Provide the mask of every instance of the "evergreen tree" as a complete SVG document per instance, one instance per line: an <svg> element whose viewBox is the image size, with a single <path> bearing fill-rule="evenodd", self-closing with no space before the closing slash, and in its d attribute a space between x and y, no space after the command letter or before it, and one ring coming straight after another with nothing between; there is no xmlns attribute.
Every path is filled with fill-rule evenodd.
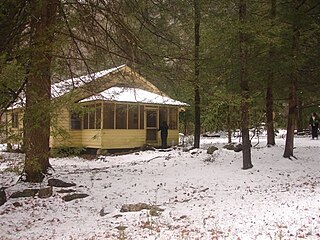
<svg viewBox="0 0 320 240"><path fill-rule="evenodd" d="M249 123L250 125L249 116L249 97L250 99L249 90L249 83L247 77L248 73L247 67L248 55L248 37L246 32L244 28L244 24L246 23L247 17L247 5L245 0L239 0L239 12L240 28L239 35L240 57L240 85L242 101L241 104L241 128L243 151L242 149L243 155L243 169L248 169L253 167L251 160L251 145L249 135Z"/></svg>
<svg viewBox="0 0 320 240"><path fill-rule="evenodd" d="M200 75L200 61L199 63L200 57L200 31L201 15L199 3L199 0L194 0L194 68L195 66L194 75L194 94L195 116L195 121L194 142L194 147L199 149L200 145L201 123L200 93L199 79Z"/></svg>
<svg viewBox="0 0 320 240"><path fill-rule="evenodd" d="M24 124L25 134L25 148L26 156L24 170L26 177L26 181L31 182L41 182L50 165L49 162L49 148L50 126L51 85L51 67L54 38L54 29L56 26L56 18L59 4L58 0L48 1L50 0L43 0L39 1L35 0L30 2L30 15L32 16L30 24L31 33L30 34L30 42L31 46L29 52L30 65L26 88L26 103Z"/></svg>

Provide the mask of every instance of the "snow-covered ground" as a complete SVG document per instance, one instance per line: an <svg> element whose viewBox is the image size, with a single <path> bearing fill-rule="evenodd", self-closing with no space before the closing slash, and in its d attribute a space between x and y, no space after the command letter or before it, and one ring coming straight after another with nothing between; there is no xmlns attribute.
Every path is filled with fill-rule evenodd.
<svg viewBox="0 0 320 240"><path fill-rule="evenodd" d="M232 240L263 239L320 239L320 141L300 137L295 139L295 155L297 159L286 159L282 157L285 139L279 138L275 147L266 147L265 138L260 139L260 144L252 148L252 160L254 167L249 170L242 170L242 154L221 148L228 141L224 138L202 138L202 149L185 152L180 148L166 152L158 151L148 151L119 156L100 157L94 160L87 160L79 158L52 158L51 163L55 170L51 176L68 182L73 182L77 185L71 188L77 192L89 194L89 197L66 202L61 198L67 193L58 193L59 188L54 188L53 196L44 200L38 197L10 199L0 207L0 239L162 239L228 239ZM0 153L3 157L0 161L0 186L10 186L6 190L7 198L15 191L30 187L30 184L16 182L18 178L16 172L5 170L9 167L18 166L23 156L5 153ZM148 209L137 212L119 212L123 204L145 203L155 205L164 210L159 216L154 216ZM211 144L220 148L210 156L205 151ZM47 183L32 185L37 188L42 187Z"/></svg>

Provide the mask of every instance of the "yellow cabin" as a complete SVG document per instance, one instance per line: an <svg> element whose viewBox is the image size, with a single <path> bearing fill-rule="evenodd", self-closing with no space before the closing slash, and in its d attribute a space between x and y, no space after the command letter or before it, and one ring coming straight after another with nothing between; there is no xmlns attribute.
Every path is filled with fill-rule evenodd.
<svg viewBox="0 0 320 240"><path fill-rule="evenodd" d="M146 144L157 146L161 145L160 133L158 132L160 122L166 121L169 127L168 134L168 145L174 145L178 144L179 136L179 112L183 107L188 106L187 104L170 98L149 82L126 65L123 65L118 67L84 76L63 81L52 85L52 98L57 110L54 110L51 130L50 143L50 147L79 147L99 149L119 149L140 147ZM16 105L7 111L6 118L8 128L8 132L13 133L22 134L23 107Z"/></svg>

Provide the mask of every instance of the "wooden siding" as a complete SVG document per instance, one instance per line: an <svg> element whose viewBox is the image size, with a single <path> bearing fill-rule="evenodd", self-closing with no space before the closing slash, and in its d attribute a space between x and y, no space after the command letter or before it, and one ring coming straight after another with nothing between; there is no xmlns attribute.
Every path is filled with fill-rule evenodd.
<svg viewBox="0 0 320 240"><path fill-rule="evenodd" d="M101 148L106 149L127 148L131 148L143 146L146 142L146 132L144 129L138 130L140 129L103 129L102 132L102 141Z"/></svg>
<svg viewBox="0 0 320 240"><path fill-rule="evenodd" d="M53 115L52 120L51 134L50 141L50 147L54 147L69 146L73 145L73 141L74 139L70 137L69 122L69 112L67 108L63 107L55 114Z"/></svg>
<svg viewBox="0 0 320 240"><path fill-rule="evenodd" d="M7 141L8 143L21 145L22 144L23 130L23 120L24 114L22 109L20 108L16 109L13 109L6 112L5 117L7 131L6 134ZM18 120L18 126L16 127L12 127L12 123L13 121L12 116L13 112L15 114L17 114Z"/></svg>
<svg viewBox="0 0 320 240"><path fill-rule="evenodd" d="M141 130L137 129L105 129L99 130L75 130L69 131L70 138L58 142L56 141L53 147L64 146L80 147L108 149L135 148L143 146L146 142L146 130L144 129ZM178 144L179 136L178 130L169 130L168 135L168 144L169 146L173 144L175 145ZM153 145L157 146L161 146L161 142L160 133L158 135L158 141Z"/></svg>
<svg viewBox="0 0 320 240"><path fill-rule="evenodd" d="M101 148L101 143L102 137L101 139L102 130L98 129L93 129L87 130L89 129L86 129L82 131L82 145L87 148Z"/></svg>
<svg viewBox="0 0 320 240"><path fill-rule="evenodd" d="M169 146L174 145L178 145L179 143L179 131L177 130L168 130L168 136L167 143ZM161 138L160 141L161 143Z"/></svg>

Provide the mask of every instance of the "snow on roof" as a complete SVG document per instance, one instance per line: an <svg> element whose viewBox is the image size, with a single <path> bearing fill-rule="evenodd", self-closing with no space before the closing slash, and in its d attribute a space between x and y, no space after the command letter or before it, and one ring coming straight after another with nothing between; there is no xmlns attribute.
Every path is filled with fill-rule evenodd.
<svg viewBox="0 0 320 240"><path fill-rule="evenodd" d="M87 75L76 78L73 78L56 83L51 86L51 90L52 98L60 97L61 96L70 91L74 89L82 86L86 84L113 72L114 72L126 66L127 65L122 65L117 67L116 67Z"/></svg>
<svg viewBox="0 0 320 240"><path fill-rule="evenodd" d="M79 102L85 102L97 100L103 100L123 102L145 103L154 104L161 104L179 106L189 106L188 104L172 99L168 97L146 91L141 89L135 88L113 87L100 93L82 100ZM120 66L87 75L82 76L65 80L51 85L51 92L52 98L56 98L61 96L73 90L104 76L117 71L122 68L126 66L125 64ZM18 101L15 102L9 109L13 109L17 108L24 107L25 103L25 96Z"/></svg>
<svg viewBox="0 0 320 240"><path fill-rule="evenodd" d="M117 67L86 75L75 78L68 79L51 85L51 94L52 98L56 98L61 96L75 89L93 81L106 75L116 71L126 66L125 64ZM9 110L20 108L25 106L25 102L26 102L24 94L22 94L18 100L11 105L8 109Z"/></svg>
<svg viewBox="0 0 320 240"><path fill-rule="evenodd" d="M8 110L12 110L20 108L25 107L26 101L25 96L20 96L22 97L18 97L18 99L14 102L13 102L11 106L6 109Z"/></svg>
<svg viewBox="0 0 320 240"><path fill-rule="evenodd" d="M141 89L135 88L113 87L112 87L100 93L82 100L79 102L85 102L97 100L112 101L123 102L144 103L155 104L159 104L179 106L189 106L186 103L171 99L171 98L146 91Z"/></svg>

